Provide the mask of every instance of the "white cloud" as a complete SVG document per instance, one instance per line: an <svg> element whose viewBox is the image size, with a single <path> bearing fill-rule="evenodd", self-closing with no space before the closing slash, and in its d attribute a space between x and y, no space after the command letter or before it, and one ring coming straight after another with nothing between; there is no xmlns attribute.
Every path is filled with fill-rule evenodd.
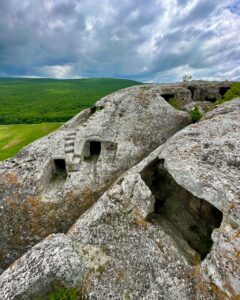
<svg viewBox="0 0 240 300"><path fill-rule="evenodd" d="M55 65L53 66L45 66L41 68L41 73L47 77L56 78L61 79L71 77L73 69L72 66L66 65Z"/></svg>
<svg viewBox="0 0 240 300"><path fill-rule="evenodd" d="M103 0L99 1L91 0L45 0L39 1L21 0L15 0L13 6L10 0L0 0L0 58L1 74L25 76L46 76L59 78L82 77L125 77L145 81L173 81L181 79L182 73L191 73L194 78L215 78L240 80L239 70L240 62L240 11L239 1L199 0Z"/></svg>

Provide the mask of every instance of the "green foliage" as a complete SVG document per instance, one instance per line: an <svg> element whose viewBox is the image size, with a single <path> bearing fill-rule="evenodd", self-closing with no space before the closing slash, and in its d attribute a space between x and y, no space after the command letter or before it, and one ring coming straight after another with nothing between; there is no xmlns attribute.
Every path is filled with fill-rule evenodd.
<svg viewBox="0 0 240 300"><path fill-rule="evenodd" d="M27 124L5 125L0 125L0 160L6 159L14 155L22 148L28 144L41 137L57 129L63 123L44 123L40 124Z"/></svg>
<svg viewBox="0 0 240 300"><path fill-rule="evenodd" d="M49 300L77 300L77 290L73 289L60 289L50 295Z"/></svg>
<svg viewBox="0 0 240 300"><path fill-rule="evenodd" d="M60 288L50 294L49 296L42 298L35 298L35 300L77 300L78 294L77 290L75 289L70 289Z"/></svg>
<svg viewBox="0 0 240 300"><path fill-rule="evenodd" d="M127 290L127 292L125 292L124 296L124 300L130 300L131 298L130 299L130 294Z"/></svg>
<svg viewBox="0 0 240 300"><path fill-rule="evenodd" d="M233 84L232 82L230 89L224 94L223 98L218 101L216 101L213 105L215 106L220 104L231 100L235 98L239 98L240 96L240 82L234 82Z"/></svg>
<svg viewBox="0 0 240 300"><path fill-rule="evenodd" d="M200 108L196 107L191 111L189 113L190 115L193 123L196 123L197 122L202 118L203 114L199 109Z"/></svg>
<svg viewBox="0 0 240 300"><path fill-rule="evenodd" d="M188 82L192 80L192 75L186 75L186 74L182 76L182 81L184 82Z"/></svg>
<svg viewBox="0 0 240 300"><path fill-rule="evenodd" d="M140 84L139 82L122 79L99 78L93 79L58 80L52 79L44 79L0 78L0 124L30 124L50 122L64 122L68 120L80 111L93 105L97 100L110 93L126 87Z"/></svg>
<svg viewBox="0 0 240 300"><path fill-rule="evenodd" d="M105 271L105 267L102 265L100 265L97 270L100 274L103 274Z"/></svg>
<svg viewBox="0 0 240 300"><path fill-rule="evenodd" d="M240 96L240 82L235 82L233 83L232 83L229 90L224 94L223 98L213 103L209 106L208 111L210 111L214 109L217 106L223 103L231 100L235 98L239 98Z"/></svg>
<svg viewBox="0 0 240 300"><path fill-rule="evenodd" d="M181 100L177 99L179 98L173 97L169 99L168 103L174 107L175 109L180 110L181 108Z"/></svg>

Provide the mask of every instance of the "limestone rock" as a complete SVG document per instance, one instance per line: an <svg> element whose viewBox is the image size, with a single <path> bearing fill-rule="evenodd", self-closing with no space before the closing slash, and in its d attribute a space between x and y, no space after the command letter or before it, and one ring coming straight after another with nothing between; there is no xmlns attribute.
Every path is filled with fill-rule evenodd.
<svg viewBox="0 0 240 300"><path fill-rule="evenodd" d="M53 233L66 232L78 217L97 200L110 185L124 172L132 166L136 164L176 132L191 122L187 113L177 111L160 96L157 86L140 86L129 88L112 94L97 102L95 107L83 111L55 132L37 141L26 147L16 156L0 164L0 217L1 221L0 244L0 266L4 268L49 234Z"/></svg>
<svg viewBox="0 0 240 300"><path fill-rule="evenodd" d="M214 110L206 114L205 118L202 122L190 126L178 133L172 138L167 141L161 155L165 160L165 166L171 174L176 182L196 196L205 200L221 211L223 215L223 220L220 227L213 232L212 238L214 243L211 251L201 265L207 280L224 292L231 298L240 297L240 268L237 262L239 257L240 251L239 227L240 223L240 191L239 187L240 177L240 99L236 99L221 105Z"/></svg>
<svg viewBox="0 0 240 300"><path fill-rule="evenodd" d="M49 287L55 283L59 284L62 283L67 287L73 285L77 285L82 282L83 274L83 266L80 258L73 248L73 242L65 234L58 234L47 237L48 238L34 247L27 253L23 257L18 260L17 267L13 265L7 270L5 271L3 280L0 283L0 300L19 299L33 299L36 294L40 296L48 291ZM14 287L8 284L9 279L17 284Z"/></svg>
<svg viewBox="0 0 240 300"><path fill-rule="evenodd" d="M178 101L181 109L186 109L186 106L190 105L194 105L194 102L198 103L198 105L203 109L205 105L201 102L209 102L213 103L221 99L230 87L231 83L226 81L224 82L218 82L196 81L190 81L188 82L179 83L163 84L159 85L158 89L160 94L166 101L170 101L172 98L176 98Z"/></svg>
<svg viewBox="0 0 240 300"><path fill-rule="evenodd" d="M98 200L94 205L78 218L66 235L61 235L61 239L73 257L77 262L72 274L68 273L67 279L60 282L67 287L76 287L82 296L88 299L140 299L153 300L157 299L170 300L181 299L185 300L236 299L240 297L239 265L240 243L240 192L239 188L240 114L240 98L220 106L206 115L202 121L182 129L138 164L121 176ZM30 278L29 274L35 274L36 265L42 261L38 253L44 253L46 269L48 258L53 264L48 278L54 287L55 278L62 277L58 259L52 258L58 255L59 249L51 256L46 250L52 242L50 237L32 249L0 276L0 291L3 286L2 299L28 299L24 295L34 295L33 286L37 286L43 276ZM28 258L36 257L31 271ZM75 275L78 267L80 276ZM35 295L44 292L39 290ZM18 290L14 291L17 284ZM20 280L26 276L26 280Z"/></svg>
<svg viewBox="0 0 240 300"><path fill-rule="evenodd" d="M194 110L195 107L198 107L201 112L203 113L207 111L210 107L212 103L209 101L193 101L188 104L184 106L183 105L183 110L190 111Z"/></svg>
<svg viewBox="0 0 240 300"><path fill-rule="evenodd" d="M223 82L211 82L203 81L199 80L201 81L192 81L183 83L184 86L189 90L190 90L192 98L195 101L207 101L214 102L221 99L230 87L231 83L227 81Z"/></svg>

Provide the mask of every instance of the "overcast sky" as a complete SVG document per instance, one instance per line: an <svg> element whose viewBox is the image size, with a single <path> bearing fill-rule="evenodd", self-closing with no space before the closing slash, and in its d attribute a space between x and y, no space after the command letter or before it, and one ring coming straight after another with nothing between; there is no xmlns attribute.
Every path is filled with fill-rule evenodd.
<svg viewBox="0 0 240 300"><path fill-rule="evenodd" d="M194 79L217 79L240 80L240 0L134 0L0 0L0 76L23 76L63 78L102 77L112 77L133 79L145 82L168 82L180 80L184 74L192 75Z"/></svg>

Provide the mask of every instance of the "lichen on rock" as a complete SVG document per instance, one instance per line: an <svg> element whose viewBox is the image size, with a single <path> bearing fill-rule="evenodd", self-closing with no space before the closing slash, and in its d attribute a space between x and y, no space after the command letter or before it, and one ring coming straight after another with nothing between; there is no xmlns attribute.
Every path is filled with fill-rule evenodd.
<svg viewBox="0 0 240 300"><path fill-rule="evenodd" d="M200 122L188 126L178 131L189 119L185 113L178 113L155 93L162 88L154 85L126 89L103 99L100 103L103 109L97 112L96 119L89 123L89 127L99 130L94 124L98 120L99 124L123 117L125 108L129 109L125 122L130 118L132 113L137 112L135 122L126 134L127 126L122 123L116 134L119 140L110 139L113 135L108 131L108 140L104 146L101 139L101 149L99 155L99 144L91 145L91 140L87 138L87 148L82 153L90 162L97 177L92 177L85 161L81 170L86 178L98 178L88 189L84 186L85 199L90 199L84 207L66 232L62 234L51 235L29 250L0 276L1 299L30 299L34 296L42 295L58 282L68 288L76 288L82 296L88 299L142 299L150 300L201 299L238 299L240 295L239 266L238 262L240 250L239 220L240 216L239 168L240 134L240 98L221 105L214 110L207 113ZM73 199L80 199L81 191L77 184L85 182L74 166L74 174L64 182L64 189L72 193L73 210L67 209L70 215L78 203ZM32 207L40 202L42 206L47 204L51 217L66 206L66 194L61 198L54 197L51 202L45 197L31 200ZM18 171L6 173L6 168L4 172L4 184L11 181L15 190L24 191L24 181L20 181ZM102 152L105 146L117 151L121 140L123 146L120 152L115 154L116 163L122 166L111 171L112 160ZM19 208L11 198L6 199L6 195L10 196L13 191L4 191L3 200L12 205L12 211ZM162 126L173 119L182 125L169 125L172 129L166 134ZM67 131L79 121L77 117L60 130ZM103 119L105 109L109 109L115 117ZM163 119L151 121L149 116L159 115L160 110ZM136 120L144 115L148 116L144 125ZM99 186L99 197L93 195L94 187ZM102 154L109 163L100 164ZM102 178L108 178L113 175L111 182L106 183ZM36 183L36 188L31 191L33 197L39 187ZM27 153L36 148L36 144L29 147ZM68 175L68 160L66 159L66 170ZM121 106L125 99L130 103ZM54 205L60 200L58 210ZM118 128L120 123L116 122L114 127ZM61 137L62 133L57 132L56 136ZM139 155L136 161L131 157ZM12 162L4 162L5 167ZM132 167L127 169L129 162ZM178 127L175 131L172 126Z"/></svg>

